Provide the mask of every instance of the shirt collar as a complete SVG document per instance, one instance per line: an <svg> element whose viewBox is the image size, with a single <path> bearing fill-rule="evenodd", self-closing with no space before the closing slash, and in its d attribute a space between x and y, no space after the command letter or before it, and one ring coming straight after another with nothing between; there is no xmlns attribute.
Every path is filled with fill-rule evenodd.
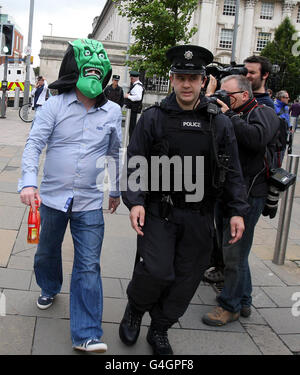
<svg viewBox="0 0 300 375"><path fill-rule="evenodd" d="M76 92L75 90L71 90L70 92L66 93L66 102L67 106L68 106L75 102L79 103L79 101L77 97ZM93 107L94 111L103 109L106 112L108 112L109 108L108 102L105 103L105 104L100 107L94 108L96 107Z"/></svg>
<svg viewBox="0 0 300 375"><path fill-rule="evenodd" d="M66 93L65 96L66 94L66 103L68 106L73 103L76 102L78 102L77 96L75 90L71 90L71 91Z"/></svg>

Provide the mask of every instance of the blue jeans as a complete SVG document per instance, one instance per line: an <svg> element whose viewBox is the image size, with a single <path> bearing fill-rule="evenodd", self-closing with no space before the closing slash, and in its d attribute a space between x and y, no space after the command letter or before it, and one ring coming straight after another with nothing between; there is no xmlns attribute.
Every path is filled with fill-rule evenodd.
<svg viewBox="0 0 300 375"><path fill-rule="evenodd" d="M41 228L40 239L34 261L34 269L37 282L41 288L42 294L51 297L60 292L63 280L62 267L61 247L68 222L70 222L70 226L74 247L74 258L70 290L70 316L71 336L73 345L78 345L90 338L100 339L103 333L102 328L103 297L100 270L100 256L104 232L104 222L102 209L82 212L64 212L50 208L42 204L40 208L41 218Z"/></svg>
<svg viewBox="0 0 300 375"><path fill-rule="evenodd" d="M248 257L253 243L254 231L256 225L265 205L266 197L249 197L248 202L250 206L250 210L244 219L245 225L245 230L241 239L233 245L227 244L231 237L230 234L230 228L228 219L224 220L223 235L223 256L225 265L224 274L224 286L217 300L220 306L231 312L239 312L242 306L250 306L252 302L252 286L251 275L248 261Z"/></svg>

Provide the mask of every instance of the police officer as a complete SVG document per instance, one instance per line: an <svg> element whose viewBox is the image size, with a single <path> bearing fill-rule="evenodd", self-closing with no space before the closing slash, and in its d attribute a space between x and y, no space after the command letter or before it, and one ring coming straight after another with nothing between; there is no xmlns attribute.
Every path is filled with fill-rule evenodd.
<svg viewBox="0 0 300 375"><path fill-rule="evenodd" d="M200 92L205 82L205 66L213 61L213 55L205 48L191 45L175 46L167 51L167 57L171 64L171 72L170 79L174 92L166 98L160 106L155 106L144 111L137 125L127 150L127 190L122 193L123 200L130 211L131 225L138 235L137 248L139 259L134 268L133 276L127 289L128 303L119 330L121 340L127 345L133 345L138 338L142 319L144 312L149 311L151 318L151 323L147 336L147 340L156 355L174 354L168 339L167 331L185 312L200 282L209 262L213 243L214 226L213 221L214 201L223 181L222 197L230 220L232 237L229 242L236 243L241 237L244 229L243 216L247 213L246 193L243 186L235 137L230 120L220 113L214 114L208 113L207 101L199 100ZM178 172L177 165L170 169L170 186L163 187L162 179L166 177L167 168L162 166L158 184L152 179L158 168L152 168L158 157L181 161L184 169ZM148 176L142 181L146 174L141 172L137 181L142 184L138 190L130 182L142 163L134 165L132 157L145 158L148 162ZM185 185L178 189L182 179L190 173L196 182L194 190ZM202 182L204 187L201 197L197 193L197 188ZM158 189L144 187L147 179L151 186L158 185ZM201 169L197 163L198 158L204 161ZM190 167L186 161L193 161ZM201 178L197 182L200 169Z"/></svg>
<svg viewBox="0 0 300 375"><path fill-rule="evenodd" d="M130 123L129 128L129 138L130 140L134 129L136 125L137 117L138 113L141 113L142 108L142 104L144 93L144 87L142 83L139 79L140 73L136 71L130 71L130 80L131 82L130 87L128 93L125 94L125 103L127 107L131 109Z"/></svg>
<svg viewBox="0 0 300 375"><path fill-rule="evenodd" d="M120 78L120 76L118 75L113 75L112 80L112 84L106 87L104 91L104 93L107 98L108 99L120 105L121 109L123 107L124 101L124 93L122 88L118 85Z"/></svg>

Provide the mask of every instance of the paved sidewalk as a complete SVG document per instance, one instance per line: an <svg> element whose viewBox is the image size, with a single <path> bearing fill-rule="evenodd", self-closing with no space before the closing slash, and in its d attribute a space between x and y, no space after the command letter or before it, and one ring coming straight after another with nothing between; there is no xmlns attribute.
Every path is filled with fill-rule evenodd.
<svg viewBox="0 0 300 375"><path fill-rule="evenodd" d="M250 318L242 318L221 328L205 326L201 321L201 316L215 305L216 292L209 284L201 283L186 313L170 331L169 335L175 354L196 355L214 354L219 355L285 355L300 354L300 185L298 176L285 264L279 267L272 262L277 229L278 218L271 220L262 217L257 227L252 253L250 258L254 289L253 296L253 312ZM36 247L26 243L27 219L28 209L20 203L16 188L20 172L21 156L30 127L19 119L17 112L9 108L6 119L0 119L0 294L0 315L3 310L5 296L5 315L0 317L0 355L7 354L39 355L44 354L79 354L71 349L69 326L69 287L73 256L72 241L68 230L63 247L64 282L62 292L56 299L55 303L49 310L41 311L36 308L36 302L39 292L33 272L33 259ZM103 337L109 348L107 354L131 355L152 354L145 338L150 320L148 314L144 317L140 338L135 346L130 348L123 345L118 336L118 325L122 317L126 304L126 287L131 276L135 253L135 235L130 226L127 210L123 204L113 216L105 212L106 230L102 253L101 262L104 292ZM300 133L296 133L294 152L300 154Z"/></svg>

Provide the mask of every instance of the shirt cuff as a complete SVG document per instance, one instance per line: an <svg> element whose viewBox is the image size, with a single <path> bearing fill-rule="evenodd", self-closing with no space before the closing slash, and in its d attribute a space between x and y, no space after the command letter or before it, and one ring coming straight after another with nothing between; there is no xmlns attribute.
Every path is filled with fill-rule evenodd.
<svg viewBox="0 0 300 375"><path fill-rule="evenodd" d="M30 187L28 186L37 187L37 177L35 173L25 173L27 174L23 175L22 179L19 180L18 189L18 190L22 190L25 187Z"/></svg>

